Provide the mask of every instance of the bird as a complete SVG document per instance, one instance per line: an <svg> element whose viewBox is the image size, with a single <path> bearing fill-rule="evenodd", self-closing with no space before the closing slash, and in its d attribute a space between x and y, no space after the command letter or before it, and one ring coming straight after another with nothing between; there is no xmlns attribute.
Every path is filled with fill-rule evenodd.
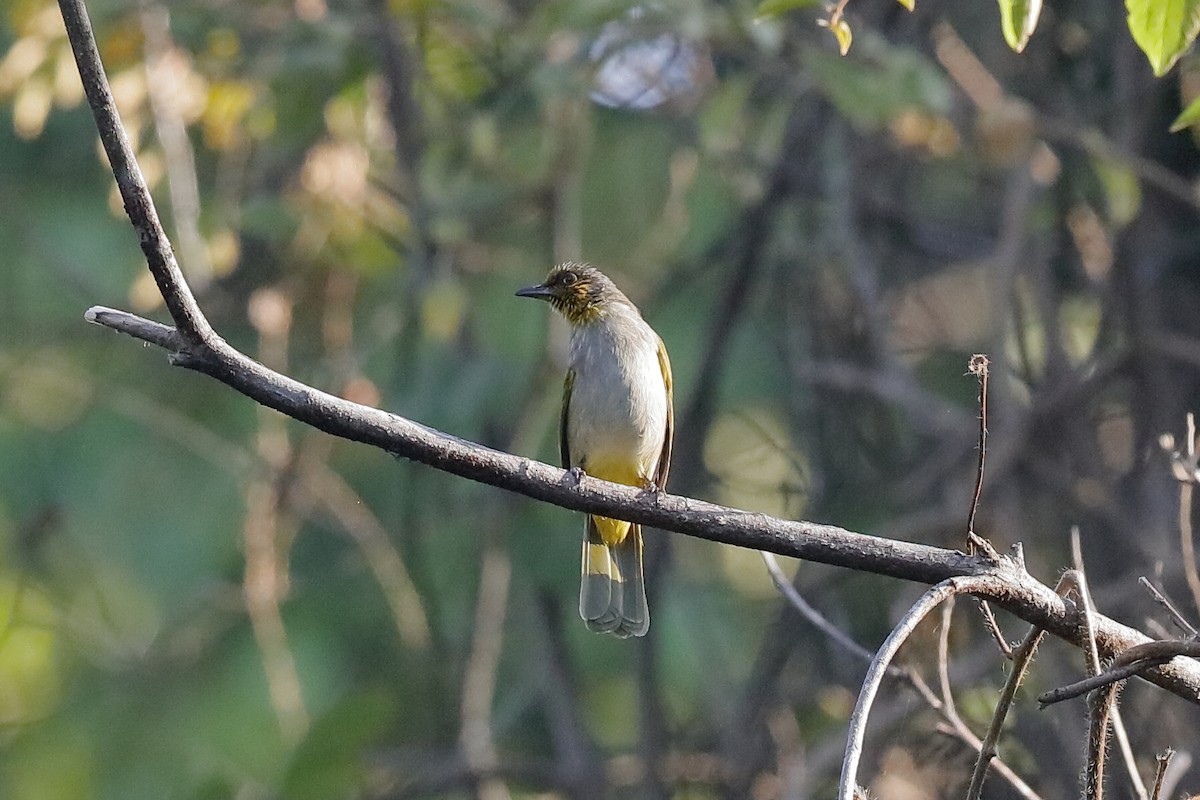
<svg viewBox="0 0 1200 800"><path fill-rule="evenodd" d="M571 334L561 413L559 443L563 468L575 473L633 486L656 493L666 488L672 450L674 426L672 373L665 345L634 305L609 277L591 265L568 261L553 268L543 283L516 291L516 296L546 300L569 322ZM587 516L582 551L579 613L588 629L625 638L645 635L650 625L643 565L643 538L640 524L594 515Z"/></svg>

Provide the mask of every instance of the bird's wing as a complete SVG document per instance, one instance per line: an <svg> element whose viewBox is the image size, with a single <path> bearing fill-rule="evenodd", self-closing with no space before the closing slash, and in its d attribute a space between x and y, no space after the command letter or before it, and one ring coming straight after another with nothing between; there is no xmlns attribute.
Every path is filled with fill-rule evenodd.
<svg viewBox="0 0 1200 800"><path fill-rule="evenodd" d="M565 378L560 423L560 434L559 439L561 463L564 469L572 468L568 437L568 417L573 385L575 378L575 373L574 369L568 369Z"/></svg>
<svg viewBox="0 0 1200 800"><path fill-rule="evenodd" d="M674 420L673 407L673 379L669 359L663 341L659 337L657 352L660 368L664 382L667 396L667 414L663 445L654 477L654 482L660 489L664 489L666 485L669 471L673 444Z"/></svg>

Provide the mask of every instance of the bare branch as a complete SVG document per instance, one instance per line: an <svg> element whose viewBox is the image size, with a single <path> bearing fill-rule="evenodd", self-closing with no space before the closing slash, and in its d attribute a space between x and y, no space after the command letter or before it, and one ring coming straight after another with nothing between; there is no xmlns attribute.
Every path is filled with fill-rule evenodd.
<svg viewBox="0 0 1200 800"><path fill-rule="evenodd" d="M1186 751L1174 751L1174 757L1169 759L1163 773L1160 798L1169 798L1174 796L1178 785L1188 772L1193 762L1191 754Z"/></svg>
<svg viewBox="0 0 1200 800"><path fill-rule="evenodd" d="M210 338L217 338L186 285L121 121L100 58L83 0L60 0L60 8L76 62L97 127L128 216L136 231L150 270L164 298L168 310L180 334L189 342L198 342Z"/></svg>
<svg viewBox="0 0 1200 800"><path fill-rule="evenodd" d="M174 328L122 311L102 306L93 306L86 311L84 317L85 321L112 329L151 344L154 344L168 351L173 357L186 351L188 344L184 337Z"/></svg>
<svg viewBox="0 0 1200 800"><path fill-rule="evenodd" d="M1156 665L1166 663L1177 656L1200 658L1200 640L1176 640L1172 641L1155 641L1136 646L1117 655L1108 669L1088 678L1044 693L1038 697L1039 704L1043 707L1077 697L1112 683L1124 680Z"/></svg>
<svg viewBox="0 0 1200 800"><path fill-rule="evenodd" d="M566 508L619 518L714 541L930 584L967 576L971 591L1000 605L1025 620L1077 644L1086 640L1072 607L1010 559L994 562L939 548L869 536L819 523L783 520L679 496L655 494L585 476L577 482L563 470L527 458L487 448L393 414L340 399L271 370L233 348L212 330L184 281L116 113L82 0L60 0L60 7L101 138L150 269L175 324L174 329L126 313L98 307L89 310L85 319L168 349L173 363L211 376L261 404L332 435L378 447L399 457ZM1200 702L1200 665L1178 659L1147 673L1146 678L1192 702ZM1095 621L1098 644L1106 653L1117 652L1149 640L1143 633L1100 616Z"/></svg>

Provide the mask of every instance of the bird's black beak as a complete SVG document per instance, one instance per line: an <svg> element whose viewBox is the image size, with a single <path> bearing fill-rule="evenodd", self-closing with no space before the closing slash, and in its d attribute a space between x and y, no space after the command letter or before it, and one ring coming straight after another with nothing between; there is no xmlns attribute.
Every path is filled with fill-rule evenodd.
<svg viewBox="0 0 1200 800"><path fill-rule="evenodd" d="M525 297L541 299L550 299L553 295L553 290L544 284L540 284L518 290L515 295L521 297Z"/></svg>

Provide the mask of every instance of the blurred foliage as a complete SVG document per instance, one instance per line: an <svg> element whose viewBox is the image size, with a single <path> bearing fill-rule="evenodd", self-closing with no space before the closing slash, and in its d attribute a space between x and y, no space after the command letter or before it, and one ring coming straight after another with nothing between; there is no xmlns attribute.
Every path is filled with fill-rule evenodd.
<svg viewBox="0 0 1200 800"><path fill-rule="evenodd" d="M1022 540L1031 570L1050 582L1065 562L1065 531L1078 522L1101 610L1139 621L1156 609L1132 588L1137 574L1155 574L1192 617L1178 555L1177 494L1156 441L1195 407L1200 353L1196 138L1166 129L1198 92L1195 63L1158 82L1131 39L1121 8L1058 3L1019 58L1007 50L993 3L852 3L845 9L856 43L844 59L805 3L464 2L268 0L251 4L94 0L89 6L120 110L187 274L216 328L237 347L301 380L472 440L553 461L566 331L543 308L511 296L560 259L590 259L614 276L665 339L674 363L679 440L674 487L731 505L944 546L959 547L975 465L976 385L962 374L972 351L992 355L991 460L978 527L1003 547ZM575 619L579 517L392 459L287 422L202 376L171 369L162 354L81 322L96 302L165 316L100 154L55 4L13 0L0 9L0 721L0 798L807 797L828 791L863 666L784 609L756 554L653 533L654 625L646 643L592 636ZM930 798L960 792L971 761L911 693L891 688L867 757L878 793ZM832 621L869 646L882 640L914 592L889 580L805 566L798 586ZM1079 763L1028 754L1082 752L1078 708L1036 714L1022 698L1003 753L1048 798L1072 793ZM963 716L981 731L1003 671L965 603L951 637ZM1198 712L1177 699L1131 688L1124 712L1139 754L1197 747ZM1047 644L1030 681L1039 690L1077 677L1078 654ZM932 677L932 630L906 656ZM1179 788L1200 790L1194 767Z"/></svg>

